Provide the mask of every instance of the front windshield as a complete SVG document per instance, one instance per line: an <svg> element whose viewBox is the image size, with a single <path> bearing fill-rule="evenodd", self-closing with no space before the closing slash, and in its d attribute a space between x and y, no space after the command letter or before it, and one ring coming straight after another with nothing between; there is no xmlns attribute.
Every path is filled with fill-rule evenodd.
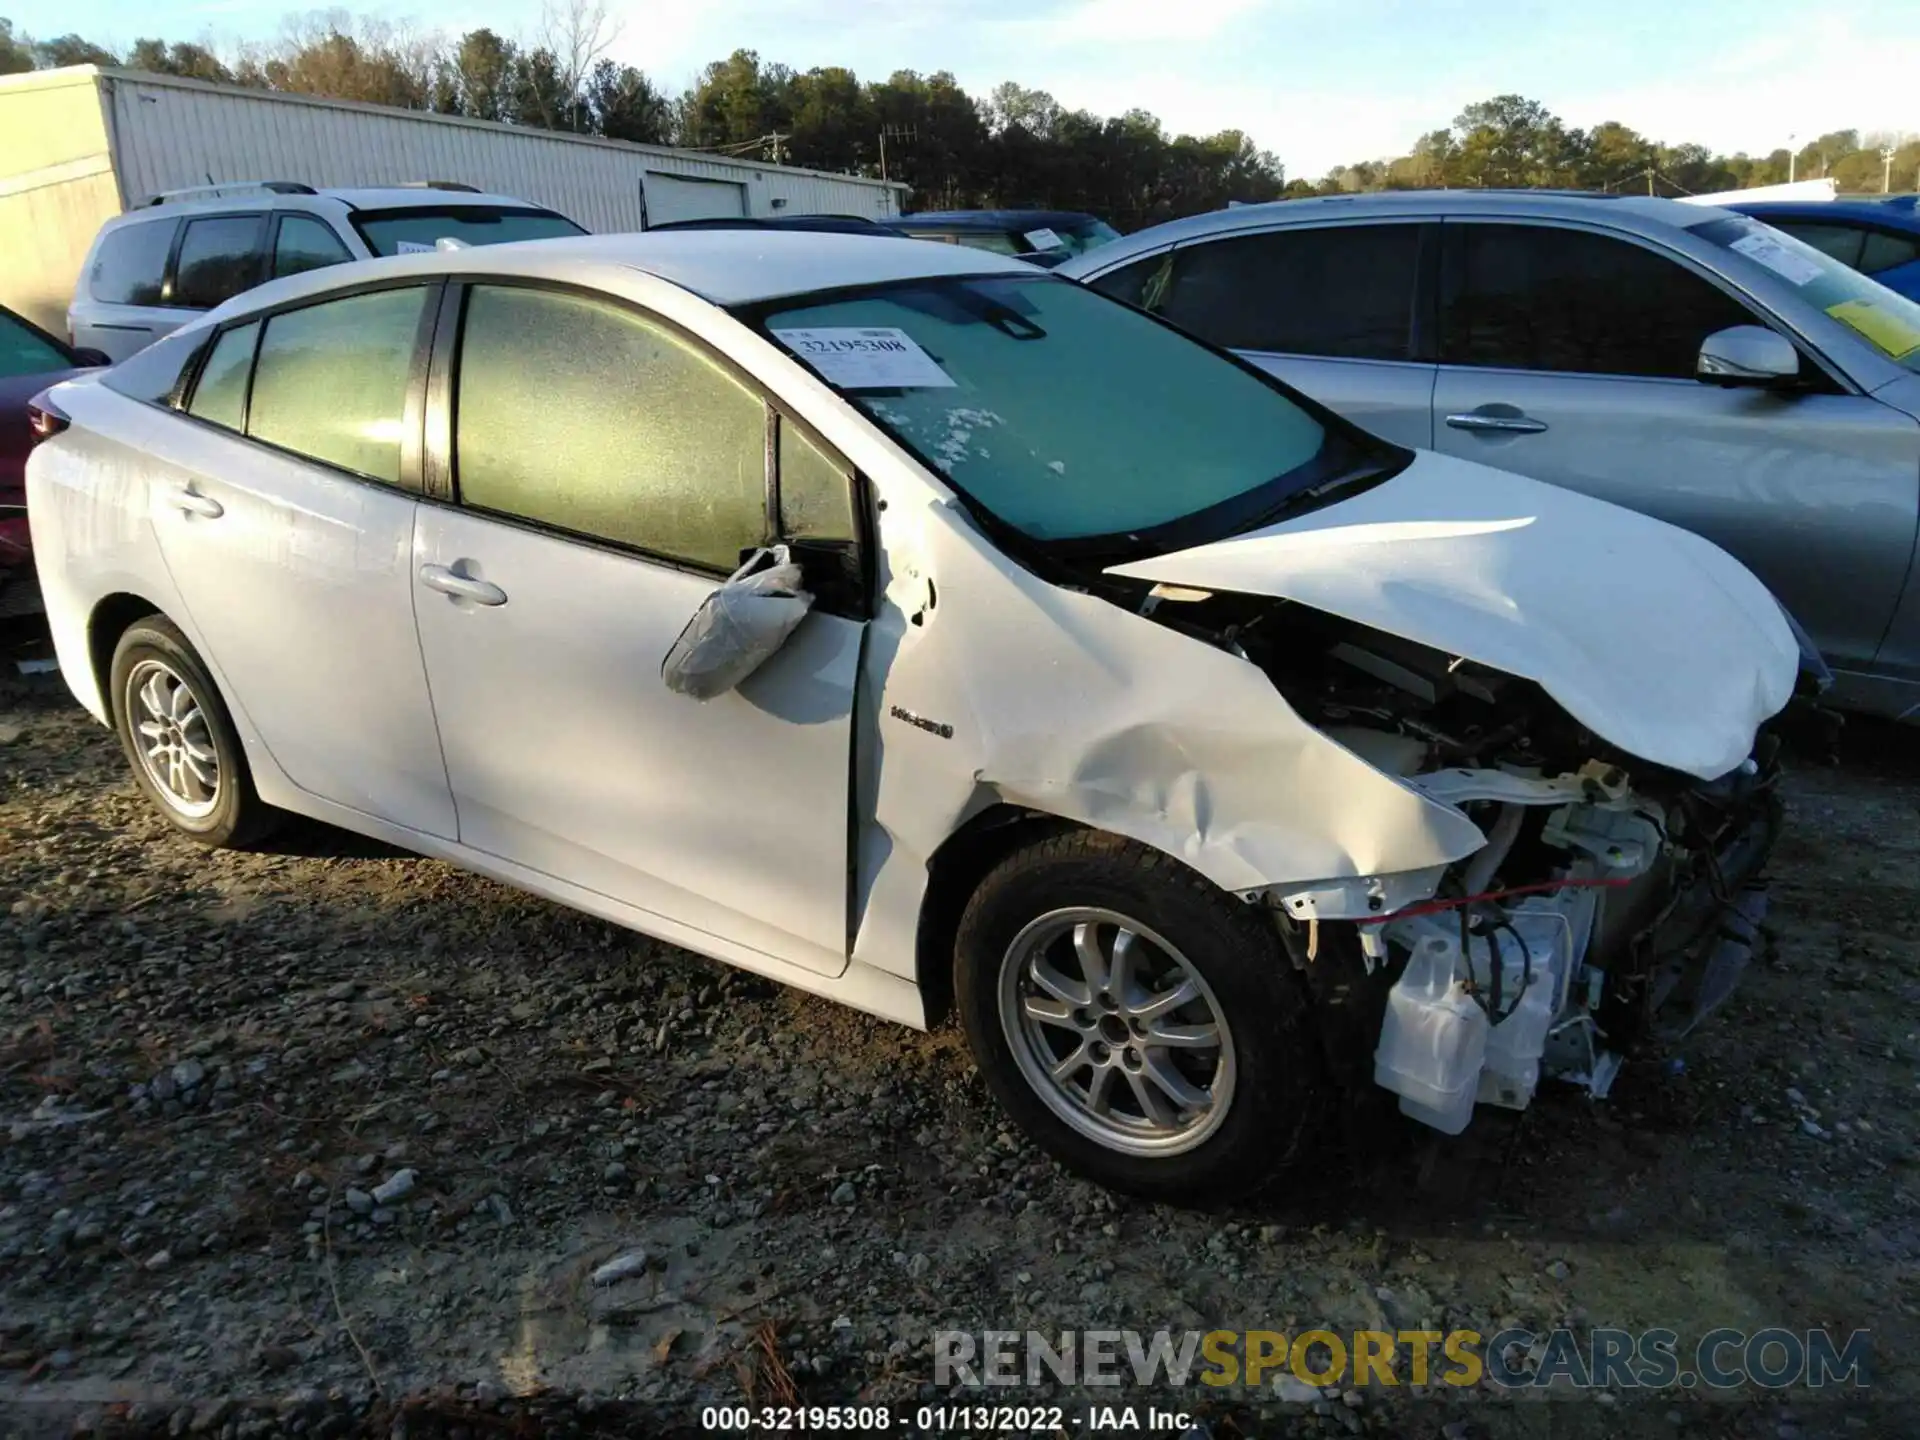
<svg viewBox="0 0 1920 1440"><path fill-rule="evenodd" d="M1130 541L1204 512L1221 516L1225 534L1371 456L1250 371L1151 318L1070 282L1043 276L934 278L875 288L812 304L768 307L758 317L766 330L973 502L1029 538L1045 541L1114 537Z"/></svg>
<svg viewBox="0 0 1920 1440"><path fill-rule="evenodd" d="M434 249L439 238L453 238L474 246L583 235L585 230L557 213L533 208L506 209L496 206L454 206L416 207L380 212L358 212L350 218L373 253L382 256Z"/></svg>
<svg viewBox="0 0 1920 1440"><path fill-rule="evenodd" d="M1748 217L1736 216L1712 220L1689 227L1690 233L1755 261L1797 288L1803 299L1846 326L1881 353L1910 370L1920 373L1920 305L1787 233Z"/></svg>

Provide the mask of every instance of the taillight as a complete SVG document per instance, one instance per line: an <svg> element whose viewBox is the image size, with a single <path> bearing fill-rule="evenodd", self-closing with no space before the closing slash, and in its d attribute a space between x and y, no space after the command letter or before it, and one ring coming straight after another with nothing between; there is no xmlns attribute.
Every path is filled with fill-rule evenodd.
<svg viewBox="0 0 1920 1440"><path fill-rule="evenodd" d="M30 402L27 407L28 425L35 444L55 436L68 428L70 424L70 418L43 395Z"/></svg>

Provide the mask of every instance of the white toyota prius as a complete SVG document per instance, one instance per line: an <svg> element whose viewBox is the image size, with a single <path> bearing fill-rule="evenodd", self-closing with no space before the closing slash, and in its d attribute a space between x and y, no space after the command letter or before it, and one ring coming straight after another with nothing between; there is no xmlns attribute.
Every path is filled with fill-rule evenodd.
<svg viewBox="0 0 1920 1440"><path fill-rule="evenodd" d="M1545 1076L1603 1091L1636 1031L1692 1023L1730 990L1760 915L1754 878L1778 828L1776 721L1807 677L1796 628L1762 584L1707 540L1583 496L1373 438L1270 377L1120 302L985 252L835 233L696 232L456 249L341 266L254 289L113 370L57 386L37 401L28 490L36 553L62 671L82 705L119 732L136 781L174 828L207 844L244 844L293 811L461 864L637 930L914 1026L956 1009L983 1074L1006 1109L1060 1159L1116 1187L1178 1199L1243 1193L1311 1153L1335 1102L1385 1092L1425 1125L1457 1133L1481 1104L1524 1109Z"/></svg>

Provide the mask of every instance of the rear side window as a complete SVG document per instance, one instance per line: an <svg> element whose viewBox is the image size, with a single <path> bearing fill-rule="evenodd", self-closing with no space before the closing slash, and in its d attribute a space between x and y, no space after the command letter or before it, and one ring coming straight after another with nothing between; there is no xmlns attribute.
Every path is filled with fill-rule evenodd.
<svg viewBox="0 0 1920 1440"><path fill-rule="evenodd" d="M1197 244L1176 250L1170 282L1156 312L1209 342L1231 349L1346 358L1405 360L1411 358L1421 227L1415 223L1282 230Z"/></svg>
<svg viewBox="0 0 1920 1440"><path fill-rule="evenodd" d="M179 222L174 219L121 225L103 236L88 277L89 297L100 303L157 306L163 303L162 292L167 262Z"/></svg>
<svg viewBox="0 0 1920 1440"><path fill-rule="evenodd" d="M766 541L766 421L763 403L733 377L672 333L612 304L577 296L519 288L481 286L469 294L460 349L455 426L456 469L461 502L722 571L736 569L742 552Z"/></svg>
<svg viewBox="0 0 1920 1440"><path fill-rule="evenodd" d="M1877 231L1867 231L1864 236L1862 252L1858 267L1865 273L1872 275L1920 260L1920 237Z"/></svg>
<svg viewBox="0 0 1920 1440"><path fill-rule="evenodd" d="M1701 341L1720 328L1759 322L1742 304L1670 258L1623 240L1567 228L1500 224L1449 224L1442 301L1442 361L1449 364L1543 371L1693 379Z"/></svg>
<svg viewBox="0 0 1920 1440"><path fill-rule="evenodd" d="M418 329L427 291L419 286L347 297L270 316L260 343L246 432L256 439L391 484L399 479L404 406Z"/></svg>
<svg viewBox="0 0 1920 1440"><path fill-rule="evenodd" d="M248 386L260 325L256 322L221 333L201 371L187 412L194 416L236 431L244 430Z"/></svg>
<svg viewBox="0 0 1920 1440"><path fill-rule="evenodd" d="M304 215L288 214L281 217L273 251L272 276L278 278L299 274L351 260L352 254L331 228L323 222Z"/></svg>
<svg viewBox="0 0 1920 1440"><path fill-rule="evenodd" d="M263 218L256 214L188 219L177 260L171 303L185 308L209 309L260 282Z"/></svg>

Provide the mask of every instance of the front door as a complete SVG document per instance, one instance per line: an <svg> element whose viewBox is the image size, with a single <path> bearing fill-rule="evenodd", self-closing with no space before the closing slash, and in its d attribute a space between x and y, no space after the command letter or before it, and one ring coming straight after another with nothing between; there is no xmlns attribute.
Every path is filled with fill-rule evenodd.
<svg viewBox="0 0 1920 1440"><path fill-rule="evenodd" d="M323 799L433 836L452 837L454 818L414 626L411 553L416 499L399 485L403 428L416 337L432 289L412 285L328 301L226 329L217 339L187 401L188 419L152 409L141 448L159 467L150 488L151 516L165 562L212 660L278 766L296 786Z"/></svg>
<svg viewBox="0 0 1920 1440"><path fill-rule="evenodd" d="M667 690L661 660L705 598L769 533L768 450L782 449L796 485L837 474L839 511L851 536L851 482L815 450L798 459L799 432L770 448L768 411L760 397L690 342L615 302L519 286L475 286L466 296L450 433L459 503L422 505L414 553L418 623L463 844L727 940L826 973L839 973L848 955L848 839L854 694L864 623L818 606L777 654L734 691L702 703Z"/></svg>
<svg viewBox="0 0 1920 1440"><path fill-rule="evenodd" d="M1766 323L1746 303L1673 258L1626 239L1564 226L1448 221L1441 293L1441 361L1433 397L1435 449L1627 505L1708 537L1742 561L1776 593L1837 668L1868 668L1903 589L1920 517L1920 423L1866 396L1849 394L1804 354L1805 389L1787 393L1704 385L1692 377L1701 340L1725 326Z"/></svg>

